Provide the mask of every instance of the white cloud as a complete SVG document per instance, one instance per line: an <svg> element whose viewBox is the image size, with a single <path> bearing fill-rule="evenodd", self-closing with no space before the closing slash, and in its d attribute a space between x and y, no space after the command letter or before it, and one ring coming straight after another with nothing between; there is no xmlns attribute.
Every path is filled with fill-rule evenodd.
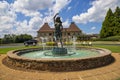
<svg viewBox="0 0 120 80"><path fill-rule="evenodd" d="M36 36L37 32L36 32L41 26L44 22L49 22L51 24L53 21L53 17L55 13L60 11L67 5L72 1L70 0L15 0L13 4L12 2L11 4L5 1L0 1L0 38L1 36L1 35L8 34L23 34L25 33L30 34L34 36ZM17 21L17 15L18 13L22 13L23 15L31 17L30 18L30 20L23 19L25 20L21 21ZM68 25L68 21L64 21L66 22L63 22L63 25L67 26ZM46 9L48 10L44 13L41 13L41 10L45 10ZM43 16L44 15L46 16Z"/></svg>
<svg viewBox="0 0 120 80"><path fill-rule="evenodd" d="M39 10L43 10L43 9L51 7L53 3L53 0L16 0L13 5L14 9L18 12L20 12L26 15L27 16L43 16L37 11Z"/></svg>
<svg viewBox="0 0 120 80"><path fill-rule="evenodd" d="M36 30L34 30L32 26L29 24L27 20L25 20L21 22L17 22L16 25L17 26L14 31L14 34L31 34L32 36L36 36Z"/></svg>
<svg viewBox="0 0 120 80"><path fill-rule="evenodd" d="M31 18L31 20L29 22L29 26L34 30L36 30L41 27L40 26L42 23L42 19L39 17L35 17Z"/></svg>
<svg viewBox="0 0 120 80"><path fill-rule="evenodd" d="M55 0L55 4L53 5L54 6L49 9L52 10L54 14L59 12L67 5L72 1L70 0Z"/></svg>
<svg viewBox="0 0 120 80"><path fill-rule="evenodd" d="M92 28L91 26L91 30L95 30L97 28L93 26Z"/></svg>
<svg viewBox="0 0 120 80"><path fill-rule="evenodd" d="M120 6L120 1L118 0L96 0L91 3L92 7L90 7L87 11L87 12L79 14L80 15L76 15L72 17L72 20L76 22L76 23L80 23L95 22L99 22L103 21L104 18L108 9L111 8L113 10L117 7L115 6Z"/></svg>
<svg viewBox="0 0 120 80"><path fill-rule="evenodd" d="M15 23L16 15L10 4L5 1L0 1L0 35L3 36L5 34L11 33L12 29L13 28Z"/></svg>
<svg viewBox="0 0 120 80"><path fill-rule="evenodd" d="M0 9L1 13L0 11L0 16L6 14L8 11L9 7L10 7L8 3L4 1L0 2Z"/></svg>
<svg viewBox="0 0 120 80"><path fill-rule="evenodd" d="M28 24L27 20L25 20L21 22L17 22L16 25L17 26L16 29L15 33L17 34L21 34L26 33L31 29Z"/></svg>
<svg viewBox="0 0 120 80"><path fill-rule="evenodd" d="M42 19L38 17L34 17L30 19L30 21L25 20L21 22L17 22L15 26L16 26L16 30L13 32L16 34L22 34L26 33L27 34L31 34L32 36L36 36L37 34L37 30L39 29L42 22Z"/></svg>
<svg viewBox="0 0 120 80"><path fill-rule="evenodd" d="M16 12L20 12L26 15L26 16L37 17L43 17L42 23L47 22L52 23L53 22L53 18L54 14L57 14L55 13L59 12L71 2L71 0L16 0L13 5L13 6L16 11ZM48 11L42 14L39 12L37 11L40 10L46 9L47 7ZM47 15L44 17L43 14Z"/></svg>
<svg viewBox="0 0 120 80"><path fill-rule="evenodd" d="M68 28L70 24L68 18L66 21L62 23L62 24L64 28Z"/></svg>

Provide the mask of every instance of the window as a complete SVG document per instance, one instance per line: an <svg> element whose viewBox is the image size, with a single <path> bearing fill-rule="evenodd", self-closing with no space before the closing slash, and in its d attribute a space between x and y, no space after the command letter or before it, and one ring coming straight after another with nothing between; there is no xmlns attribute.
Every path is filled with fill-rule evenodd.
<svg viewBox="0 0 120 80"><path fill-rule="evenodd" d="M70 33L67 34L70 35Z"/></svg>
<svg viewBox="0 0 120 80"><path fill-rule="evenodd" d="M51 34L53 33L49 33L49 36L53 35Z"/></svg>

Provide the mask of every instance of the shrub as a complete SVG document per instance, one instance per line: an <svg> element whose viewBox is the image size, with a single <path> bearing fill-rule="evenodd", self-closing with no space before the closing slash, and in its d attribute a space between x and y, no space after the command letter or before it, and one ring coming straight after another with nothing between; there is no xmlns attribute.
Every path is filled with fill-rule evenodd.
<svg viewBox="0 0 120 80"><path fill-rule="evenodd" d="M94 39L93 41L120 41L120 36L113 36L105 38Z"/></svg>
<svg viewBox="0 0 120 80"><path fill-rule="evenodd" d="M56 43L54 42L46 42L46 45L49 46L55 46Z"/></svg>
<svg viewBox="0 0 120 80"><path fill-rule="evenodd" d="M64 45L72 45L74 43L70 42L64 42Z"/></svg>

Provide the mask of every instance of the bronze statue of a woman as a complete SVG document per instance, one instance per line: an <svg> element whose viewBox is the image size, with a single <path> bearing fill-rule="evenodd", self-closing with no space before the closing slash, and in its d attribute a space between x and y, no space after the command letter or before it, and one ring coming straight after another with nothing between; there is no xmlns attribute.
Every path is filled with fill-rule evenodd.
<svg viewBox="0 0 120 80"><path fill-rule="evenodd" d="M63 31L62 20L61 22L60 17L55 17L60 13L57 13L53 18L54 20L55 32L54 36L55 34L55 40L57 44L59 40L61 44L61 47L63 47L62 40L62 29ZM58 47L58 44L57 45Z"/></svg>

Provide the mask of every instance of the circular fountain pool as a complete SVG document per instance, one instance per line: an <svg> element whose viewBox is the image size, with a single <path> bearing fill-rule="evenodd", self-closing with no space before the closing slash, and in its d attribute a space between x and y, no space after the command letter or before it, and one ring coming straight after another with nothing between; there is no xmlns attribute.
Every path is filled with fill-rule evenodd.
<svg viewBox="0 0 120 80"><path fill-rule="evenodd" d="M114 59L111 55L111 51L105 49L97 48L87 48L79 47L74 51L68 50L68 54L63 56L64 55L60 56L52 55L51 49L50 48L44 51L40 48L24 49L20 50L10 51L6 54L8 55L3 61L3 63L9 67L17 69L31 70L44 71L74 71L83 70L87 69L94 68L102 66L109 64L114 61Z"/></svg>
<svg viewBox="0 0 120 80"><path fill-rule="evenodd" d="M102 51L93 49L91 50L86 50L88 49L84 50L86 49L80 49L82 50L78 50L74 51L68 50L68 54L62 55L53 55L51 50L47 50L43 51L43 50L32 52L27 52L23 54L18 55L24 58L35 59L41 59L39 58L43 59L45 58L48 59L46 58L53 59L64 59L77 58L81 58L94 57L100 56L104 55L101 53L105 53Z"/></svg>

